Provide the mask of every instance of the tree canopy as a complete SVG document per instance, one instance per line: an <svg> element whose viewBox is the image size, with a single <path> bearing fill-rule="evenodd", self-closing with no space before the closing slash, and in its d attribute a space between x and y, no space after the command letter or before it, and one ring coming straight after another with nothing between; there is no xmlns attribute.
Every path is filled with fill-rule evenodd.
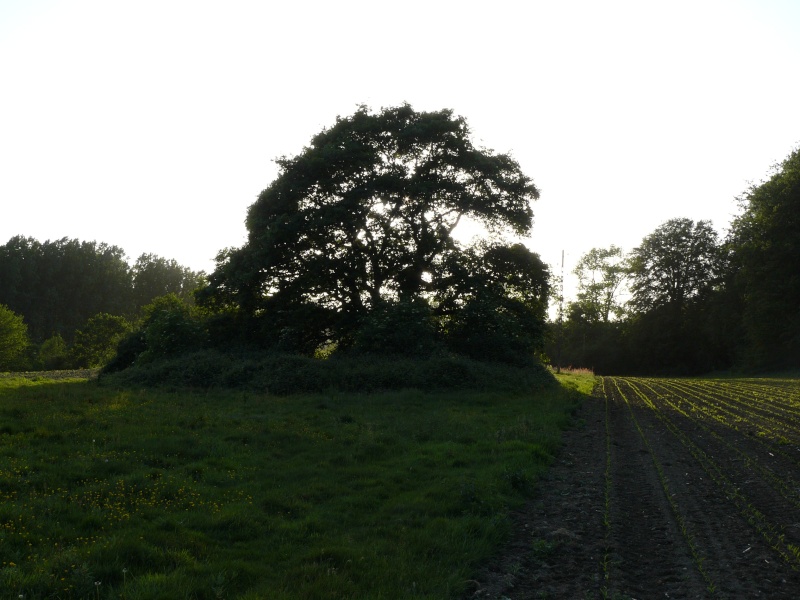
<svg viewBox="0 0 800 600"><path fill-rule="evenodd" d="M744 212L734 221L731 234L732 262L736 271L736 284L743 300L744 321L749 347L749 361L762 366L797 365L800 360L800 246L800 149L796 149L779 165L775 167L772 176L766 181L749 189L741 199Z"/></svg>
<svg viewBox="0 0 800 600"><path fill-rule="evenodd" d="M175 293L188 302L193 301L193 291L205 283L204 273L193 271L176 263L153 254L142 254L131 268L127 261L124 250L114 245L66 238L42 242L30 237L16 236L0 247L0 302L25 318L32 339L36 344L57 335L71 344L76 330L96 315L103 313L119 316L133 317L137 311L157 297L169 293Z"/></svg>
<svg viewBox="0 0 800 600"><path fill-rule="evenodd" d="M7 307L0 303L0 371L5 370L10 370L17 367L29 344L27 330L27 326L24 322L21 316L16 314Z"/></svg>
<svg viewBox="0 0 800 600"><path fill-rule="evenodd" d="M186 302L192 304L194 300L193 292L205 285L205 273L193 271L187 267L182 266L175 259L167 259L151 253L145 253L138 257L132 268L133 301L136 308L141 308L151 303L155 298L168 294L174 294Z"/></svg>
<svg viewBox="0 0 800 600"><path fill-rule="evenodd" d="M69 341L74 331L91 316L100 312L123 314L130 311L130 272L123 249L105 243L87 242L66 238L42 243L32 238L16 236L0 248L0 301L19 314L24 315L32 340L39 342L58 333Z"/></svg>
<svg viewBox="0 0 800 600"><path fill-rule="evenodd" d="M716 233L709 221L695 221L685 218L678 218L669 220L643 239L642 243L632 251L630 262L632 305L641 312L668 305L676 309L682 309L690 299L696 296L715 283L720 271L720 251Z"/></svg>
<svg viewBox="0 0 800 600"><path fill-rule="evenodd" d="M511 156L473 146L466 121L447 110L420 113L405 105L374 113L364 106L318 134L298 156L278 159L279 175L250 208L247 216L248 242L242 247L221 252L202 300L209 306L234 307L252 317L263 316L274 337L293 338L295 347L306 352L330 341L343 347L353 344L365 319L375 310L394 303L425 302L441 329L478 296L490 297L484 282L510 302L530 305L534 296L537 309L523 319L540 318L547 287L547 270L535 254L509 241L510 236L529 234L532 224L531 202L538 197L538 190ZM464 248L453 235L458 225L468 219L485 228L493 238L491 244Z"/></svg>
<svg viewBox="0 0 800 600"><path fill-rule="evenodd" d="M612 319L621 317L624 310L619 300L619 295L628 276L628 271L622 249L612 244L609 248L594 248L582 256L573 271L578 278L578 289L576 301L570 304L569 313L590 323L609 323Z"/></svg>

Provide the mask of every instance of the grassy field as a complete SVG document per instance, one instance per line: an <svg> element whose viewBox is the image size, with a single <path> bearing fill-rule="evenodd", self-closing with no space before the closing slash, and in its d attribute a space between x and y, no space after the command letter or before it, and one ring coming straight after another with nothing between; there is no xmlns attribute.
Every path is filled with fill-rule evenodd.
<svg viewBox="0 0 800 600"><path fill-rule="evenodd" d="M529 394L400 392L368 395L330 394L279 397L243 392L172 392L116 390L83 380L0 379L0 597L109 599L244 598L446 598L462 594L474 569L492 553L509 532L509 511L527 498L560 443L560 434L593 378L567 374L565 384Z"/></svg>

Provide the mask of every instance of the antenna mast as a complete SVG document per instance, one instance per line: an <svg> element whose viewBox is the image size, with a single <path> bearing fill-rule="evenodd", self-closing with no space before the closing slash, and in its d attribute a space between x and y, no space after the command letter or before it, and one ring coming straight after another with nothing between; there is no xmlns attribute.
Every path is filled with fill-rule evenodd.
<svg viewBox="0 0 800 600"><path fill-rule="evenodd" d="M562 248L561 265L561 270L560 281L558 317L558 330L557 353L556 361L557 363L557 367L556 372L560 374L561 372L561 353L563 334L563 311L564 291L563 293L564 285L564 251Z"/></svg>

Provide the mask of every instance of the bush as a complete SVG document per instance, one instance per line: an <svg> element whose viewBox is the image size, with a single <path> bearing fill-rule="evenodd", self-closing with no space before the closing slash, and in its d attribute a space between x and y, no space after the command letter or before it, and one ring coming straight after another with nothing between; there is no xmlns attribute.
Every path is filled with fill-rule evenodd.
<svg viewBox="0 0 800 600"><path fill-rule="evenodd" d="M75 337L71 351L72 364L77 367L87 367L91 368L103 366L114 358L118 345L123 337L131 330L131 325L124 317L112 315L105 313L100 313L90 318L82 329L75 332Z"/></svg>
<svg viewBox="0 0 800 600"><path fill-rule="evenodd" d="M476 360L499 362L522 367L536 364L536 356L542 349L544 338L544 325L537 315L535 309L516 299L499 299L486 295L478 295L466 305L458 316L448 326L447 343L451 351Z"/></svg>
<svg viewBox="0 0 800 600"><path fill-rule="evenodd" d="M147 348L143 330L137 330L132 332L120 340L117 346L115 355L103 368L103 373L111 373L121 371L130 367L134 364L136 360Z"/></svg>
<svg viewBox="0 0 800 600"><path fill-rule="evenodd" d="M371 355L343 356L322 360L288 354L251 352L223 353L217 350L203 350L179 356L162 358L148 363L138 363L123 371L115 373L109 369L104 371L103 382L110 385L175 388L238 388L280 395L334 391L361 393L406 389L418 389L428 391L463 390L530 391L552 384L555 379L542 365L522 367L498 363L486 363L456 356L438 356L425 360L405 359Z"/></svg>
<svg viewBox="0 0 800 600"><path fill-rule="evenodd" d="M157 300L146 309L147 316L143 329L146 350L139 356L138 360L149 361L168 356L175 356L201 348L207 343L208 337L203 322L191 307L187 305L172 293Z"/></svg>
<svg viewBox="0 0 800 600"><path fill-rule="evenodd" d="M103 370L105 374L117 372L128 368L137 363L145 363L169 357L179 358L183 355L208 346L208 334L205 322L194 307L190 307L173 293L156 299L149 305L143 309L144 318L139 329L124 335L125 328L114 329L114 336L118 341L115 355L104 357L107 362Z"/></svg>
<svg viewBox="0 0 800 600"><path fill-rule="evenodd" d="M69 366L68 361L68 349L66 343L60 334L56 334L43 342L39 348L38 355L38 363L41 368L48 371L65 369Z"/></svg>
<svg viewBox="0 0 800 600"><path fill-rule="evenodd" d="M419 357L428 357L443 348L437 339L436 325L428 303L421 299L412 298L405 300L384 302L373 310L363 321L355 336L352 350L358 353L379 354L394 356Z"/></svg>
<svg viewBox="0 0 800 600"><path fill-rule="evenodd" d="M0 305L0 370L13 370L23 367L26 361L25 353L29 344L27 326L21 317L3 305Z"/></svg>

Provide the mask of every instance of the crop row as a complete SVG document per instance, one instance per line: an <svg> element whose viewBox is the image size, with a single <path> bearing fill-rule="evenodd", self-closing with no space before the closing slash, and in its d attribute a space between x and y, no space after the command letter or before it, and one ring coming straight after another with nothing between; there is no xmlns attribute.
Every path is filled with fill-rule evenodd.
<svg viewBox="0 0 800 600"><path fill-rule="evenodd" d="M708 593L713 596L716 590L716 585L704 566L704 557L687 522L686 518L679 506L664 468L634 412L630 395L626 395L620 387L620 380L613 378L610 382L614 389L614 394L621 399L627 410L628 418L638 434L643 444L651 458L653 467L657 474L659 483L669 506L671 514L690 553L694 566L705 582ZM606 398L608 403L608 391L606 391Z"/></svg>
<svg viewBox="0 0 800 600"><path fill-rule="evenodd" d="M800 510L800 488L793 478L799 468L797 443L800 437L800 389L792 384L775 385L745 381L727 383L713 380L680 380L608 378L606 382L627 405L645 407L694 459L721 494L792 570L800 568L800 540L789 532ZM660 469L657 457L653 454L653 461L681 529L688 535L679 506L673 500L669 482ZM687 542L711 590L713 586L702 569L702 559L689 535ZM640 435L650 450L646 434L639 428Z"/></svg>
<svg viewBox="0 0 800 600"><path fill-rule="evenodd" d="M658 380L661 388L674 393L680 397L697 399L696 407L711 414L715 413L714 418L733 426L743 424L757 427L761 436L783 443L797 442L800 437L800 391L791 392L782 387L775 387L765 384L756 385L752 384L747 385L715 380Z"/></svg>

